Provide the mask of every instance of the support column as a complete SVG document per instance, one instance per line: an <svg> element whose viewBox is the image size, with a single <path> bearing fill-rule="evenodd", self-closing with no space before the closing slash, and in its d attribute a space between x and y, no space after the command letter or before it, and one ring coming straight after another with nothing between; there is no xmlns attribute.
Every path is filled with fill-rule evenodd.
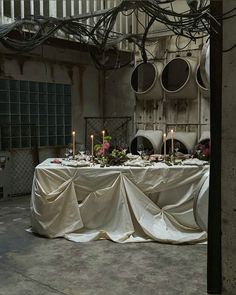
<svg viewBox="0 0 236 295"><path fill-rule="evenodd" d="M236 100L235 96L236 90L236 85L235 81L236 73L236 39L233 31L236 26L236 17L228 18L228 17L235 15L235 0L223 1L223 13L228 19L223 20L223 41L222 86L222 153L221 176L221 196L222 200L221 204L222 224L222 243L222 294L236 294L236 121L235 117L236 111ZM226 15L224 14L230 11L233 10Z"/></svg>
<svg viewBox="0 0 236 295"><path fill-rule="evenodd" d="M222 27L216 27L214 20L211 24L210 51L210 67L211 99L210 103L211 141L211 157L210 176L209 199L208 230L208 247L207 270L207 290L209 294L221 294L222 277L221 272L221 148L222 118ZM217 18L222 15L222 0L211 1L211 14Z"/></svg>

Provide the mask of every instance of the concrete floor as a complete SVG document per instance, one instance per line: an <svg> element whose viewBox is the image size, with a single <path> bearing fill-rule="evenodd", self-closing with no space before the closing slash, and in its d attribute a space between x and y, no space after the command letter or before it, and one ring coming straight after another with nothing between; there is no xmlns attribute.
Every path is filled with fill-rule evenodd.
<svg viewBox="0 0 236 295"><path fill-rule="evenodd" d="M0 202L0 295L55 295L59 294L68 295L122 295L126 294L147 295L159 294L164 295L177 295L206 294L206 261L207 249L206 245L191 245L180 246L155 243L141 243L117 244L110 241L100 241L80 244L68 241L62 238L54 239L48 239L25 232L30 225L29 214L29 196L12 198L13 200Z"/></svg>

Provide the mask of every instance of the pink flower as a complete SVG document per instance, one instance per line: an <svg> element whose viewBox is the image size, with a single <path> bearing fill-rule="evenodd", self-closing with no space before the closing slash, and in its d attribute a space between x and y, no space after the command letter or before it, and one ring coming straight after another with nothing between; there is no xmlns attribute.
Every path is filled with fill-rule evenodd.
<svg viewBox="0 0 236 295"><path fill-rule="evenodd" d="M103 149L105 148L100 148L98 152L96 153L100 156L104 155L105 150Z"/></svg>
<svg viewBox="0 0 236 295"><path fill-rule="evenodd" d="M204 150L205 146L203 144L199 144L198 147L199 150L202 151Z"/></svg>
<svg viewBox="0 0 236 295"><path fill-rule="evenodd" d="M108 150L110 146L110 143L107 142L103 144L103 148L104 150Z"/></svg>
<svg viewBox="0 0 236 295"><path fill-rule="evenodd" d="M204 148L202 152L204 156L208 157L209 155L209 151L210 153L209 148L205 148L205 150Z"/></svg>

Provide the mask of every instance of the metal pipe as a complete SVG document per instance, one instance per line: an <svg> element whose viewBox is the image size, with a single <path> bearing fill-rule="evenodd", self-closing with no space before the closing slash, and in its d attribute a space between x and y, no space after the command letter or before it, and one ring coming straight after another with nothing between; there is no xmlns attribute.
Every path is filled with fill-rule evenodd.
<svg viewBox="0 0 236 295"><path fill-rule="evenodd" d="M4 20L4 5L3 0L0 0L0 8L1 20L1 24L3 24Z"/></svg>
<svg viewBox="0 0 236 295"><path fill-rule="evenodd" d="M114 31L117 32L117 19L114 25ZM117 5L117 0L114 0L114 5L112 6L116 7Z"/></svg>
<svg viewBox="0 0 236 295"><path fill-rule="evenodd" d="M15 17L14 4L14 0L11 0L11 4L10 2L11 6L10 8L11 10L11 18L14 22Z"/></svg>
<svg viewBox="0 0 236 295"><path fill-rule="evenodd" d="M44 1L42 0L40 0L40 15L43 16L44 14Z"/></svg>
<svg viewBox="0 0 236 295"><path fill-rule="evenodd" d="M24 18L25 13L24 8L24 0L21 0L20 4L21 10L20 8L21 14L21 18Z"/></svg>
<svg viewBox="0 0 236 295"><path fill-rule="evenodd" d="M31 0L30 3L30 14L33 15L34 15L34 0Z"/></svg>
<svg viewBox="0 0 236 295"><path fill-rule="evenodd" d="M86 0L86 13L90 13L91 12L90 5L90 0ZM89 25L90 25L90 20L92 19L88 18L86 21L86 24Z"/></svg>
<svg viewBox="0 0 236 295"><path fill-rule="evenodd" d="M74 16L75 14L75 5L74 0L71 0L71 16Z"/></svg>
<svg viewBox="0 0 236 295"><path fill-rule="evenodd" d="M123 15L120 11L119 16L119 32L122 33L123 33ZM123 46L123 42L124 41L120 42L119 46L122 51Z"/></svg>
<svg viewBox="0 0 236 295"><path fill-rule="evenodd" d="M199 141L201 134L201 124L200 126L201 122L201 95L199 87L198 88L197 94L198 108L198 112L197 117L198 115L198 121L199 123L197 129L197 137L198 141Z"/></svg>
<svg viewBox="0 0 236 295"><path fill-rule="evenodd" d="M49 16L54 17L58 16L57 15L57 2L53 0L53 1L51 0L49 3Z"/></svg>
<svg viewBox="0 0 236 295"><path fill-rule="evenodd" d="M66 5L66 0L63 0L63 8L62 9L63 17L66 17L67 16Z"/></svg>
<svg viewBox="0 0 236 295"><path fill-rule="evenodd" d="M78 5L78 14L82 14L83 13L82 10L82 0L79 0Z"/></svg>
<svg viewBox="0 0 236 295"><path fill-rule="evenodd" d="M98 9L98 0L94 0L94 11L95 13ZM97 23L98 19L99 18L95 17L94 18L95 25Z"/></svg>

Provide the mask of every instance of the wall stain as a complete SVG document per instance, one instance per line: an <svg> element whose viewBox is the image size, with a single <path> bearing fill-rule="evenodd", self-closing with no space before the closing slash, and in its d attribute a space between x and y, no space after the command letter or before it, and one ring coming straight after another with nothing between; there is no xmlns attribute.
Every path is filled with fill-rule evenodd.
<svg viewBox="0 0 236 295"><path fill-rule="evenodd" d="M68 75L71 81L72 86L73 84L73 66L69 65L66 65Z"/></svg>
<svg viewBox="0 0 236 295"><path fill-rule="evenodd" d="M73 84L73 70L74 66L78 66L82 75L81 74L81 78L86 67L87 66L83 64L78 62L62 61L54 59L42 57L43 56L31 55L27 55L13 54L5 53L0 55L0 76L5 78L14 79L14 75L6 75L5 71L6 71L4 63L5 60L12 60L16 62L18 64L21 76L22 75L24 75L24 67L26 62L38 62L43 64L43 65L47 64L47 65L50 70L50 77L51 75L53 81L55 81L55 67L56 65L65 67L68 69L67 72L72 84Z"/></svg>
<svg viewBox="0 0 236 295"><path fill-rule="evenodd" d="M54 65L55 64L51 63L49 64L50 70L50 75L53 82L55 82L55 78Z"/></svg>
<svg viewBox="0 0 236 295"><path fill-rule="evenodd" d="M0 77L11 79L13 79L13 78L12 76L5 73L5 59L3 55L0 55Z"/></svg>
<svg viewBox="0 0 236 295"><path fill-rule="evenodd" d="M100 114L100 116L103 116L105 112L104 108L105 92L105 76L106 74L104 70L99 70L98 77L98 98L99 106L101 106L99 110Z"/></svg>
<svg viewBox="0 0 236 295"><path fill-rule="evenodd" d="M81 106L81 110L83 108L84 100L83 93L84 95L83 91L84 93L83 86L83 77L85 69L85 67L84 66L80 66L78 67L79 73L79 81L78 85L79 101L79 105Z"/></svg>
<svg viewBox="0 0 236 295"><path fill-rule="evenodd" d="M2 56L3 55L0 55L0 76L5 76L4 59Z"/></svg>
<svg viewBox="0 0 236 295"><path fill-rule="evenodd" d="M17 64L18 63L20 71L20 74L23 75L24 73L24 66L27 60L28 62L29 58L19 55L18 55L16 59Z"/></svg>

